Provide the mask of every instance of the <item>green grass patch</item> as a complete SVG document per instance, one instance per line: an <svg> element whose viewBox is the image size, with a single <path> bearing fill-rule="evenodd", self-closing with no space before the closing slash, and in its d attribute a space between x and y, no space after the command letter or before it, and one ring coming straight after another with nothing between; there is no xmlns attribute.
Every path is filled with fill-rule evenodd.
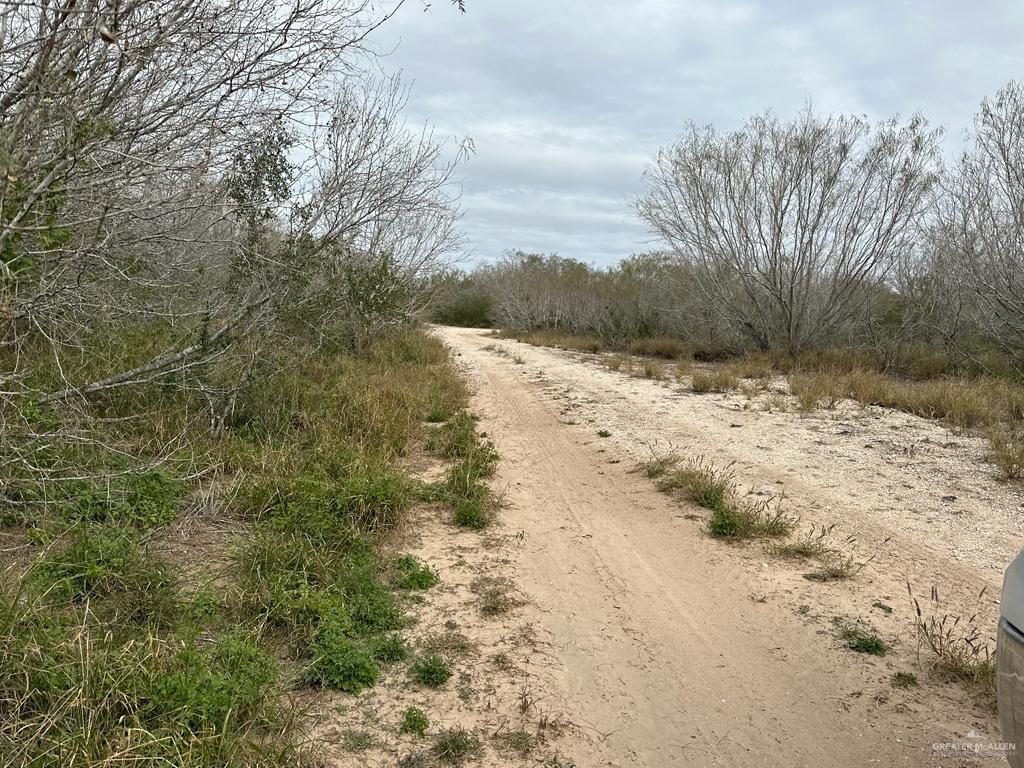
<svg viewBox="0 0 1024 768"><path fill-rule="evenodd" d="M894 688L906 689L918 686L918 680L916 675L908 672L901 671L893 674L891 679L891 683Z"/></svg>
<svg viewBox="0 0 1024 768"><path fill-rule="evenodd" d="M57 542L52 549L34 562L26 577L26 584L34 593L56 601L82 601L126 594L152 600L175 584L173 575L162 562L144 552L140 545L137 533L131 529L94 526L83 526L74 530L67 545Z"/></svg>

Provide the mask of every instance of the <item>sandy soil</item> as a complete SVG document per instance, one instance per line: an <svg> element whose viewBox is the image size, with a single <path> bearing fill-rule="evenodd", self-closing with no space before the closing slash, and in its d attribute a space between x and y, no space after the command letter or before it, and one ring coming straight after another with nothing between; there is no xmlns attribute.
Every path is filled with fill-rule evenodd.
<svg viewBox="0 0 1024 768"><path fill-rule="evenodd" d="M568 726L557 748L582 766L764 765L771 766L998 765L991 757L937 750L932 745L955 741L980 746L999 739L992 703L943 678L918 651L908 584L927 612L933 585L942 598L937 610L980 614L982 623L994 628L1000 573L1022 543L1021 499L1014 487L998 482L984 461L982 441L903 414L845 404L835 411L812 414L769 412L765 403L739 395L695 395L679 385L633 378L598 366L598 358L496 340L478 330L439 328L478 386L474 407L502 457L497 485L506 489L502 523L509 538L504 572L516 579L527 601L514 619L535 633L522 664L534 670L533 690ZM860 557L877 557L854 581L820 584L802 578L811 566L773 560L757 545L728 545L706 536L700 511L660 494L636 468L640 461L671 451L735 464L737 479L758 494L786 492L788 508L810 523L836 523L838 539L854 535ZM852 653L837 636L836 621L869 625L894 647L884 659ZM913 671L921 681L917 688L895 690L889 681L896 671ZM523 365L484 348L495 343L522 357Z"/></svg>

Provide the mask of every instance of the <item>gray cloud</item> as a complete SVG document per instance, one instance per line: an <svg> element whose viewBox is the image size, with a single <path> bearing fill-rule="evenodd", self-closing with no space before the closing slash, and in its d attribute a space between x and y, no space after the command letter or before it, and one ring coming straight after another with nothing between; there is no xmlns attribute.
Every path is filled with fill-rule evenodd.
<svg viewBox="0 0 1024 768"><path fill-rule="evenodd" d="M409 0L375 38L385 72L402 71L413 86L409 107L410 121L434 124L440 134L472 137L477 153L464 168L464 228L473 260L490 260L511 248L556 252L604 265L649 246L647 234L629 213L628 202L640 189L643 167L658 147L670 142L688 121L729 129L767 108L789 116L810 98L820 111L864 113L873 119L919 112L948 129L947 151L952 157L979 101L1010 79L1024 76L1019 40L1024 28L1024 6L1006 1L974 6L957 0L841 3L824 0L517 0L469 0L467 15L458 15L446 0L435 0L425 12L422 0Z"/></svg>

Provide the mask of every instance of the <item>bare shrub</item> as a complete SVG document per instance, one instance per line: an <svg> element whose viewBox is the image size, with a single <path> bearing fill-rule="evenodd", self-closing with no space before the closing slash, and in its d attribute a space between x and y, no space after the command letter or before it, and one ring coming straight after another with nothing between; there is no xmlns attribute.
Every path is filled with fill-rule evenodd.
<svg viewBox="0 0 1024 768"><path fill-rule="evenodd" d="M726 135L691 124L677 143L660 151L645 175L647 188L634 205L640 217L683 261L693 267L698 288L731 332L762 349L778 348L796 352L831 340L860 314L874 289L913 245L913 228L924 211L937 178L939 131L929 131L920 116L901 126L895 119L873 126L857 117L817 117L808 107L789 123L767 114L750 118L741 130Z"/></svg>

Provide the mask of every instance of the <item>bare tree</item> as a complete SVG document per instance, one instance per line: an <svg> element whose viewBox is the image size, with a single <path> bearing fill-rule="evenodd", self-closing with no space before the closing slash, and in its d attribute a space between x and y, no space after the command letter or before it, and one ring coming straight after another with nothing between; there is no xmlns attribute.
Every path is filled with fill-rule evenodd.
<svg viewBox="0 0 1024 768"><path fill-rule="evenodd" d="M992 99L985 99L975 119L969 145L948 184L936 230L951 253L950 261L969 298L972 317L983 331L1015 359L1019 369L1024 361L1024 86L1012 81Z"/></svg>
<svg viewBox="0 0 1024 768"><path fill-rule="evenodd" d="M272 0L239 0L226 5L205 0L91 2L58 6L43 1L0 6L0 402L3 446L86 439L84 401L157 381L204 395L213 432L222 432L239 392L277 355L315 345L328 333L365 334L407 320L423 301L421 275L439 266L456 245L457 202L448 185L464 151L451 152L428 131L410 131L401 119L407 92L396 80L370 81L363 74L364 40L387 17L366 0L319 0L283 5ZM40 405L63 411L62 434L37 434L30 415ZM3 451L36 472L30 449Z"/></svg>
<svg viewBox="0 0 1024 768"><path fill-rule="evenodd" d="M724 134L691 125L679 142L661 151L645 175L647 189L634 204L638 214L678 255L693 267L708 308L721 314L722 321L737 337L763 349L778 347L795 352L835 338L861 311L871 292L912 246L914 225L926 206L938 172L938 131L930 131L920 116L902 126L894 119L873 127L858 117L816 117L809 107L788 123L768 114L751 118L740 131Z"/></svg>

